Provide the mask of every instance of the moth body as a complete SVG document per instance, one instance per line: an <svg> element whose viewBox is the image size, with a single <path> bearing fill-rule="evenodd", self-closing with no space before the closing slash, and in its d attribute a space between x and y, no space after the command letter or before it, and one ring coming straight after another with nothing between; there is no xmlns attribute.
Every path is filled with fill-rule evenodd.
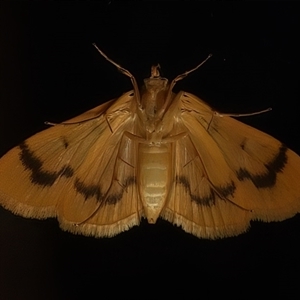
<svg viewBox="0 0 300 300"><path fill-rule="evenodd" d="M139 125L141 137L144 139L139 143L138 150L138 168L137 172L139 195L143 205L145 215L149 223L155 223L167 201L170 188L173 177L172 150L171 143L164 143L162 134L165 133L162 115L162 111L167 100L168 94L168 79L159 76L159 65L151 67L151 77L144 80L144 88L141 92L141 109L139 112Z"/></svg>

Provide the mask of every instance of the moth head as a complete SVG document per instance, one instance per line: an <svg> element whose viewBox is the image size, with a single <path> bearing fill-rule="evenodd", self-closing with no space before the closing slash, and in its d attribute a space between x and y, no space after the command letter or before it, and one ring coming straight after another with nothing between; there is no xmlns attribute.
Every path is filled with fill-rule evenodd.
<svg viewBox="0 0 300 300"><path fill-rule="evenodd" d="M151 93L155 93L156 94L160 92L161 91L165 91L168 84L168 79L160 76L160 65L158 64L151 67L151 74L150 78L148 78L144 79L145 89Z"/></svg>

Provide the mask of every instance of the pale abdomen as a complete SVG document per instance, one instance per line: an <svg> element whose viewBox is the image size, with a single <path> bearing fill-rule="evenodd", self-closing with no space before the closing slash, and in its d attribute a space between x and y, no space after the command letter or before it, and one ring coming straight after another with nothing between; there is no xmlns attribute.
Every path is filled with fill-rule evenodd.
<svg viewBox="0 0 300 300"><path fill-rule="evenodd" d="M172 144L162 144L159 146L154 146L146 144L139 144L138 163L138 182L139 192L144 208L145 214L149 223L155 223L160 214L161 211L167 201L172 181Z"/></svg>

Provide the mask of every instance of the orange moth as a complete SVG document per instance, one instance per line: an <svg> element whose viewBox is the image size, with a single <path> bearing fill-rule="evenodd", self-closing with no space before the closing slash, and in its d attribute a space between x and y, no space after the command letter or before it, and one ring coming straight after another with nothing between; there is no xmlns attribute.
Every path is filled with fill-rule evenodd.
<svg viewBox="0 0 300 300"><path fill-rule="evenodd" d="M29 138L0 158L0 204L14 213L25 217L42 219L56 216L62 229L75 233L98 237L113 236L140 223L142 217L154 224L159 216L181 227L186 231L201 238L214 239L237 235L247 230L251 220L278 221L291 217L300 211L300 157L276 139L233 118L240 115L219 114L198 97L186 92L173 93L172 89L177 82L200 67L209 57L195 68L178 76L170 83L159 74L159 66L152 67L150 78L145 79L143 89L139 89L136 80L129 71L116 64L94 45L104 58L113 64L132 81L133 90L61 124L49 124L53 126Z"/></svg>

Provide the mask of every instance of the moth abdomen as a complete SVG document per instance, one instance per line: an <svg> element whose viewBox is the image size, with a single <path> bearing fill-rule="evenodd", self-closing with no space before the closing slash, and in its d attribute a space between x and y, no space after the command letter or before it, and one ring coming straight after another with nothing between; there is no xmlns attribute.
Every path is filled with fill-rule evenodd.
<svg viewBox="0 0 300 300"><path fill-rule="evenodd" d="M156 145L140 144L138 154L138 180L139 194L142 201L147 219L149 223L155 223L159 215L167 200L172 180L172 172L173 168L172 157L172 144L162 144Z"/></svg>

